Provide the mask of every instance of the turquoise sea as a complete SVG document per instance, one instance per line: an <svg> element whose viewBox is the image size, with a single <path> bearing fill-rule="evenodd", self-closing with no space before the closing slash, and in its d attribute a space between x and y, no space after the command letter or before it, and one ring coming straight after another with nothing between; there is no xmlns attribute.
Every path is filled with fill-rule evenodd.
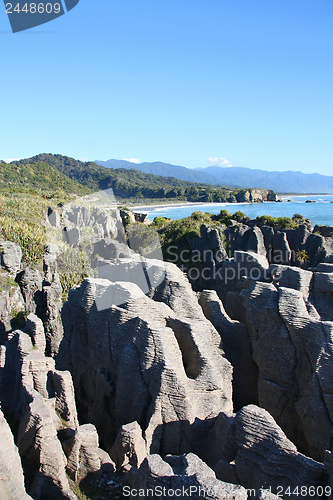
<svg viewBox="0 0 333 500"><path fill-rule="evenodd" d="M307 195L303 196L295 195L291 195L282 198L283 202L267 202L259 204L243 203L221 203L191 204L163 206L151 208L147 207L143 208L137 208L136 210L149 215L149 219L153 220L157 216L167 217L171 219L177 219L189 216L192 213L199 210L213 214L218 214L221 209L227 209L229 212L234 213L239 210L243 212L253 219L262 215L270 215L276 217L284 216L292 217L296 212L311 220L313 224L328 225L333 226L333 202L333 194L329 195ZM313 203L306 203L306 199L314 201Z"/></svg>

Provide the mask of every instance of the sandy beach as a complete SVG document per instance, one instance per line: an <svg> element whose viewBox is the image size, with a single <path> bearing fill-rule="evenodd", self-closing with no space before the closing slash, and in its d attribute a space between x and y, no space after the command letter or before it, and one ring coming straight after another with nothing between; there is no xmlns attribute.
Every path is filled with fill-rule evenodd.
<svg viewBox="0 0 333 500"><path fill-rule="evenodd" d="M167 203L148 205L137 205L133 207L128 207L132 210L150 210L156 208L170 208L182 206L197 206L212 205L215 203L213 202L208 202L204 203L200 202L190 202L182 201L184 202L172 203Z"/></svg>

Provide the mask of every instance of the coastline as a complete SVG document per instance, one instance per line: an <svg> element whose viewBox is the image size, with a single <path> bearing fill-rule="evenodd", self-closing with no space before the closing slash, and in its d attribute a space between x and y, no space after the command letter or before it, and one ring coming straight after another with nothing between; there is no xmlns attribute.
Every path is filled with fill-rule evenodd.
<svg viewBox="0 0 333 500"><path fill-rule="evenodd" d="M130 209L134 211L138 210L142 210L151 212L155 209L161 209L183 207L187 207L194 206L192 207L215 206L229 206L260 205L264 205L268 203L279 203L275 202L265 201L261 203L245 202L233 202L235 203L227 202L197 202L179 201L179 202L155 204L150 205L144 204L136 204L135 206L131 206ZM332 196L332 194L297 194L281 195L279 198L283 203L292 198L302 198L324 196Z"/></svg>
<svg viewBox="0 0 333 500"><path fill-rule="evenodd" d="M132 211L136 210L141 209L149 211L156 208L174 208L186 206L198 206L196 207L205 206L227 206L250 205L255 205L260 204L259 203L243 202L237 202L233 203L229 202L188 202L184 201L184 202L165 204L166 203L161 204L149 205L137 205L131 208ZM266 202L260 203L261 204L272 203L277 203L275 202Z"/></svg>

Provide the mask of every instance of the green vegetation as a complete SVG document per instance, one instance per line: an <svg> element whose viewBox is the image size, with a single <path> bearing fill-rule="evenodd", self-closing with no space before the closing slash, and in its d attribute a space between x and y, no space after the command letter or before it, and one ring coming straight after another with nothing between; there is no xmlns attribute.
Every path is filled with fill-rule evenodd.
<svg viewBox="0 0 333 500"><path fill-rule="evenodd" d="M44 192L41 194L37 192L32 193L23 190L18 193L11 192L6 195L0 193L0 239L11 241L19 245L22 250L22 259L23 265L34 266L40 266L46 249L46 241L45 218L48 207L56 208L60 204L64 204L73 199L73 195L66 193L55 195L52 199L48 199ZM63 290L63 300L67 298L68 291L75 286L81 283L83 278L87 276L86 271L87 266L81 255L77 255L75 249L68 249L66 253L61 255L61 264L60 279ZM4 283L0 275L0 291L3 289L8 289L8 282ZM18 316L17 320L21 320Z"/></svg>
<svg viewBox="0 0 333 500"><path fill-rule="evenodd" d="M66 193L74 193L81 196L89 193L90 189L71 179L46 162L38 161L31 163L26 163L24 161L13 162L9 164L2 162L0 164L0 192L13 193L22 192L39 193L47 197L51 197L60 196Z"/></svg>
<svg viewBox="0 0 333 500"><path fill-rule="evenodd" d="M22 260L28 265L37 264L41 262L46 249L45 230L43 219L43 212L46 213L48 206L52 205L56 205L60 198L56 198L51 201L40 195L22 191L19 193L0 194L0 238L16 243L22 248Z"/></svg>
<svg viewBox="0 0 333 500"><path fill-rule="evenodd" d="M14 295L15 290L18 286L18 285L15 281L8 273L3 271L0 268L0 294L5 291L8 291L10 297ZM0 248L0 253L1 251L1 246Z"/></svg>
<svg viewBox="0 0 333 500"><path fill-rule="evenodd" d="M274 217L266 215L260 216L256 218L256 225L263 225L280 228L285 229L296 229L299 225L303 224L307 225L311 225L311 221L309 219L305 219L301 214L295 214L292 218L286 217Z"/></svg>
<svg viewBox="0 0 333 500"><path fill-rule="evenodd" d="M206 184L199 184L180 180L173 177L165 177L152 174L147 174L135 169L128 170L123 168L113 169L100 166L92 162L83 162L61 155L41 154L34 157L9 164L5 164L7 173L5 179L14 183L16 178L25 178L21 185L28 185L34 188L38 185L45 188L54 184L65 191L80 194L78 186L82 189L97 191L112 188L116 199L137 202L147 200L166 201L175 200L195 202L235 202L248 191ZM59 180L56 176L55 171L60 175ZM41 184L37 183L41 175ZM65 179L73 184L66 184Z"/></svg>
<svg viewBox="0 0 333 500"><path fill-rule="evenodd" d="M189 240L193 239L200 236L200 228L202 224L206 224L213 228L218 228L221 238L226 249L228 250L223 231L225 225L229 225L231 221L247 224L250 219L243 212L239 211L232 214L223 208L218 215L214 215L198 211L193 213L188 217L176 220L167 220L161 217L155 217L153 225L158 231L165 260L170 260L170 253L169 249L173 246L177 247L177 251L172 250L173 255L177 252L178 260L174 263L181 264L179 256L182 250L189 250ZM259 226L267 225L276 228L295 229L301 224L311 224L310 220L305 218L299 214L295 214L292 218L284 217L275 218L270 216L261 216L254 220L254 223ZM297 258L300 263L307 263L307 256L305 251L301 251Z"/></svg>
<svg viewBox="0 0 333 500"><path fill-rule="evenodd" d="M296 253L296 257L297 261L301 266L307 264L310 260L309 256L306 250L304 249L302 250L301 250Z"/></svg>
<svg viewBox="0 0 333 500"><path fill-rule="evenodd" d="M159 226L159 221L154 225L158 230L160 238L164 259L170 262L170 257L169 248L174 247L172 251L173 255L177 254L177 261L173 260L171 261L175 263L181 265L182 263L180 256L181 251L189 249L189 240L194 239L200 236L200 228L202 224L206 224L213 228L221 228L221 224L218 220L214 220L214 216L209 213L205 213L200 211L192 212L192 215L186 218L170 221L166 221L163 227Z"/></svg>
<svg viewBox="0 0 333 500"><path fill-rule="evenodd" d="M88 275L92 276L92 272L90 272L89 263L86 254L79 249L66 246L57 259L59 270L60 281L62 288L62 299L64 303L67 299L69 290L81 284L81 283Z"/></svg>

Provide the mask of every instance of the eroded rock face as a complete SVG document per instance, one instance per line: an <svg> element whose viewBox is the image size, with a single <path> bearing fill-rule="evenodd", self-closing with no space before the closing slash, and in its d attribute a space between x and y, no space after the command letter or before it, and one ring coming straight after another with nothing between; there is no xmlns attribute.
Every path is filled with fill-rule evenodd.
<svg viewBox="0 0 333 500"><path fill-rule="evenodd" d="M236 258L224 265L244 267L245 278L236 285L233 281L225 282L219 290L223 303L214 291L203 291L200 296L200 303L206 316L220 333L227 357L234 366L234 400L237 410L243 404L255 403L268 410L292 441L298 446L299 450L319 460L324 460L325 449L330 449L333 435L332 376L332 336L333 328L331 307L332 299L332 274L330 264L323 264L316 270L310 271L284 265L272 265L268 268L266 276L262 273L257 280L251 278L251 264L257 271L258 265L253 259L248 259L245 267L235 252ZM318 434L319 421L322 430Z"/></svg>
<svg viewBox="0 0 333 500"><path fill-rule="evenodd" d="M182 453L203 445L201 438L213 424L212 419L222 411L232 412L231 366L220 347L220 337L212 325L205 317L189 284L181 272L174 265L167 265L165 281L150 292L151 298L147 297L136 284L123 282L114 283L104 279L86 279L80 288L71 292L64 316L65 335L57 360L58 366L62 369L67 367L71 370L79 403L78 408L83 421L90 421L96 425L105 448L110 449L121 426L136 420L143 429L148 451L152 453ZM160 261L147 261L147 266L161 266ZM98 311L96 304L101 300L105 302L103 310ZM114 307L112 297L123 303Z"/></svg>
<svg viewBox="0 0 333 500"><path fill-rule="evenodd" d="M194 499L207 498L219 500L222 498L228 500L246 500L247 496L246 491L243 487L217 480L214 472L201 460L195 455L191 453L180 456L167 456L164 461L159 455L149 455L143 462L139 469L132 472L130 479L131 489L145 491L155 489L156 493L161 491L161 498L166 499L171 497L172 493L167 493L177 491L178 498L185 498L189 496Z"/></svg>
<svg viewBox="0 0 333 500"><path fill-rule="evenodd" d="M26 313L36 313L37 309L41 307L43 299L42 289L43 285L43 279L41 273L36 269L27 268L18 274L16 278L20 286L21 292L23 296L25 303Z"/></svg>
<svg viewBox="0 0 333 500"><path fill-rule="evenodd" d="M21 266L21 262L22 254L21 248L17 244L8 241L0 240L0 266L4 268L7 271L15 275L19 270Z"/></svg>
<svg viewBox="0 0 333 500"><path fill-rule="evenodd" d="M332 347L331 338L333 325L329 322L323 322L309 314L303 295L300 291L282 287L277 290L272 284L256 283L252 290L242 291L246 312L246 321L252 345L254 360L258 367L258 388L259 404L268 410L291 438L304 452L322 460L324 450L330 448L333 433L331 393L332 381L332 363L331 359ZM322 428L319 434L317 425L320 420Z"/></svg>
<svg viewBox="0 0 333 500"><path fill-rule="evenodd" d="M251 404L239 411L235 417L235 437L238 449L235 459L235 470L240 483L247 488L271 488L272 493L286 492L288 487L293 492L297 486L306 485L308 493L311 486L315 488L326 483L326 470L323 465L297 452L297 448L285 435L268 412ZM312 494L305 495L310 498Z"/></svg>
<svg viewBox="0 0 333 500"><path fill-rule="evenodd" d="M223 231L227 244L229 252L229 257L233 257L235 251L253 252L265 256L271 264L304 266L309 267L314 267L324 262L333 263L333 228L316 226L313 231L311 226L302 224L296 229L289 229L275 228L263 225L258 226L256 221L248 221L247 223L230 225ZM205 248L209 248L208 241L201 241ZM306 258L303 262L300 258L303 251Z"/></svg>
<svg viewBox="0 0 333 500"><path fill-rule="evenodd" d="M120 428L115 442L111 450L110 454L118 469L130 465L135 467L139 467L147 455L147 448L146 443L142 435L142 430L137 422L132 422L132 423L124 425Z"/></svg>
<svg viewBox="0 0 333 500"><path fill-rule="evenodd" d="M54 357L58 351L59 345L63 335L63 330L61 318L62 300L62 290L58 273L57 274L55 261L57 253L55 245L49 247L44 259L44 268L45 274L44 276L36 269L27 268L16 276L25 302L25 310L27 314L31 313L36 315L43 321L46 337L46 354Z"/></svg>
<svg viewBox="0 0 333 500"><path fill-rule="evenodd" d="M101 472L101 462L98 445L99 445L99 438L95 427L89 423L78 427L70 443L66 443L66 447L68 456L68 460L66 468L70 476L75 480L77 479L78 473L85 474L89 472Z"/></svg>
<svg viewBox="0 0 333 500"><path fill-rule="evenodd" d="M14 438L1 410L0 411L0 433L1 437L0 458L0 495L2 499L21 500L31 500L31 497L26 493L24 485L24 477L20 457L16 446L14 442Z"/></svg>
<svg viewBox="0 0 333 500"><path fill-rule="evenodd" d="M221 336L224 351L234 370L233 375L233 399L236 411L249 403L257 402L258 368L253 359L253 354L252 347L247 330L245 325L236 320L232 320L226 312L223 305L216 292L211 290L205 290L200 295L199 302L207 319L209 319Z"/></svg>
<svg viewBox="0 0 333 500"><path fill-rule="evenodd" d="M307 249L311 263L329 259L329 234L317 235L302 226L296 232L261 229L244 225L230 229L234 237L233 259L228 261L218 231L203 227L200 238L192 243L192 250L204 251L208 243L222 257L205 263L224 271L225 283L209 282L219 291L206 290L196 296L184 275L173 265L142 258L113 240L119 229L116 222L82 209L67 214L68 225L88 226L100 220L102 242L95 245L100 274L100 279L86 279L79 289L72 290L63 312L64 336L62 340L61 290L56 264L57 248L50 245L44 259L44 277L38 271L26 269L17 276L29 315L25 331L5 329L0 346L0 397L3 408L20 419L18 446L23 462L29 464L31 474L27 489L34 498L74 498L69 486L66 471L75 481L78 475L114 469L113 459L118 470L131 470L126 479L136 488L161 485L172 488L185 485L210 489L213 498L230 498L246 498L245 488L256 489L256 498L274 499L279 487L294 488L300 484L310 488L332 482L332 465L329 459L329 479L323 465L305 456L301 452L323 462L333 438L332 321L332 263L320 264L317 269L305 270L287 265L295 248ZM287 256L284 262L271 264L281 250ZM72 377L75 385L81 426L78 421ZM110 454L99 449L99 436L104 447Z"/></svg>
<svg viewBox="0 0 333 500"><path fill-rule="evenodd" d="M96 429L93 425L79 426L74 397L74 391L70 372L55 370L55 362L53 358L44 356L45 344L45 336L40 319L31 313L28 320L27 330L31 336L20 330L12 332L4 345L0 347L0 399L2 407L9 415L13 415L19 422L17 441L20 457L27 471L25 488L35 500L46 498L53 500L75 500L76 498L69 486L66 470L73 472L74 478L78 472L84 475L90 472L100 471L102 463ZM70 441L70 432L78 438ZM76 455L76 461L68 458ZM16 473L19 480L19 468ZM17 488L21 484L18 479ZM17 498L8 496L3 498ZM22 499L27 497L22 494Z"/></svg>
<svg viewBox="0 0 333 500"><path fill-rule="evenodd" d="M15 283L9 282L8 286L8 277L7 273L0 273L0 288L2 280L4 283L4 287L0 291L0 344L4 344L7 339L7 333L11 331L13 327L17 328L21 322L21 316L25 310L25 306L23 298L19 288Z"/></svg>

